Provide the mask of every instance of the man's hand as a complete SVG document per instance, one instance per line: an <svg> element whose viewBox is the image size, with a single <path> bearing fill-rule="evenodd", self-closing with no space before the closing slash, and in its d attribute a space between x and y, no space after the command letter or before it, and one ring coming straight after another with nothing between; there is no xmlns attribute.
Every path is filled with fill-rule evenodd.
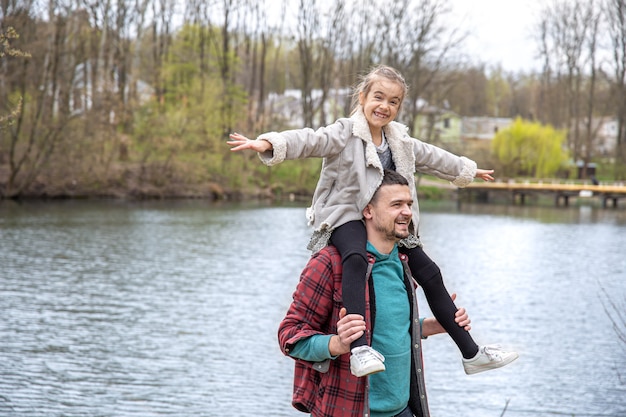
<svg viewBox="0 0 626 417"><path fill-rule="evenodd" d="M422 327L422 335L426 337L441 333L447 332L435 318L430 317L425 319L424 319ZM470 331L471 327L470 325L471 321L465 309L466 308L458 308L455 314L455 322L466 331ZM456 298L456 293L451 294L451 299L454 301Z"/></svg>
<svg viewBox="0 0 626 417"><path fill-rule="evenodd" d="M333 356L338 356L350 352L350 344L362 336L366 329L366 325L363 316L356 314L347 315L347 310L343 307L340 311L340 319L337 323L337 335L332 336L329 342L329 353Z"/></svg>
<svg viewBox="0 0 626 417"><path fill-rule="evenodd" d="M465 308L460 307L455 314L455 320L457 324L465 330L469 332L471 329L471 324L470 326L471 321L465 309Z"/></svg>
<svg viewBox="0 0 626 417"><path fill-rule="evenodd" d="M464 328L464 330L468 331L472 330L470 325L471 321L465 309L466 308L461 307L456 311L455 316L455 321L459 326ZM452 301L456 301L455 300L457 296L454 292L451 296Z"/></svg>
<svg viewBox="0 0 626 417"><path fill-rule="evenodd" d="M227 144L231 146L231 151L239 151L247 149L253 150L257 152L261 153L274 149L271 143L265 140L251 140L244 136L240 134L236 133L232 133L230 136L231 141L227 141Z"/></svg>

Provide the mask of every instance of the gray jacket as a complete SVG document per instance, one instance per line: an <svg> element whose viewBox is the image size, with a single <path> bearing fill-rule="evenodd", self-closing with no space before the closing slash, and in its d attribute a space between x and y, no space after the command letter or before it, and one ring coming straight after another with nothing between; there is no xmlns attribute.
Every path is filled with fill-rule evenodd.
<svg viewBox="0 0 626 417"><path fill-rule="evenodd" d="M289 160L316 157L324 158L319 180L313 198L311 207L307 211L307 219L315 231L308 248L315 252L326 246L333 230L349 221L362 219L362 212L382 181L383 168L373 143L368 123L360 107L350 118L341 118L331 125L314 130L309 128L261 134L256 140L268 140L272 145L274 150L259 154L260 158L268 167ZM419 214L414 175L417 171L450 181L456 186L464 187L474 179L477 167L475 162L409 136L407 127L397 122L392 122L383 128L390 147L397 172L408 180L414 202L411 236L400 243L411 248L420 245L418 232Z"/></svg>

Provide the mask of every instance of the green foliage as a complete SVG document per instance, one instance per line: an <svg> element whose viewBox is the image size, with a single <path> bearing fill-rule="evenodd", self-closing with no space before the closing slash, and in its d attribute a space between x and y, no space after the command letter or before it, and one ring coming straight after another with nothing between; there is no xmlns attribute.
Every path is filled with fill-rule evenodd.
<svg viewBox="0 0 626 417"><path fill-rule="evenodd" d="M441 200L445 198L448 191L442 187L432 186L420 185L417 190L418 196L420 200Z"/></svg>
<svg viewBox="0 0 626 417"><path fill-rule="evenodd" d="M305 194L312 194L318 180L321 168L321 159L313 158L312 159L287 161L272 168L272 176L273 184L282 184L287 192L291 192Z"/></svg>
<svg viewBox="0 0 626 417"><path fill-rule="evenodd" d="M553 176L568 161L568 154L563 145L566 138L566 132L536 123L524 121L518 117L510 127L497 133L492 144L492 150L500 165L498 171L507 177L522 176L529 176L537 178L545 178Z"/></svg>
<svg viewBox="0 0 626 417"><path fill-rule="evenodd" d="M0 130L12 125L17 120L20 115L23 103L23 99L21 96L17 96L16 100L9 99L10 111L7 115L0 115ZM0 145L2 145L1 141Z"/></svg>
<svg viewBox="0 0 626 417"><path fill-rule="evenodd" d="M11 41L19 38L19 34L15 30L13 27L8 27L5 32L0 31L0 59L6 56L19 57L32 57L29 53L22 51L11 46Z"/></svg>
<svg viewBox="0 0 626 417"><path fill-rule="evenodd" d="M253 152L230 153L225 171L229 186L249 194L257 194L260 190L269 191L273 195L279 198L292 194L310 196L313 192L319 177L321 166L321 159L316 158L286 161L278 165L270 167L265 166Z"/></svg>
<svg viewBox="0 0 626 417"><path fill-rule="evenodd" d="M224 165L223 161L229 151L225 144L224 129L231 121L245 118L246 95L242 87L229 83L225 84L216 68L218 57L208 46L208 38L217 34L196 26L185 26L176 37L173 42L172 52L162 67L162 78L166 87L162 102L152 102L135 111L134 130L133 135L136 140L136 147L142 161L162 161L170 159L184 163L190 172L203 173L198 179L205 180L223 176Z"/></svg>
<svg viewBox="0 0 626 417"><path fill-rule="evenodd" d="M29 58L32 56L28 53L20 50L11 46L11 41L19 38L19 35L13 27L9 27L4 31L0 31L0 58L15 57ZM9 126L12 125L19 116L22 108L23 98L16 93L14 93L9 99L10 105L8 114L4 115L0 115L0 130Z"/></svg>
<svg viewBox="0 0 626 417"><path fill-rule="evenodd" d="M160 159L174 156L178 158L190 160L190 156L194 155L198 157L198 163L202 163L202 154L220 152L221 131L219 120L220 100L213 100L219 90L215 81L206 81L204 92L199 88L176 100L170 100L164 105L154 102L147 105L135 112L134 135L144 156L150 154L153 158Z"/></svg>
<svg viewBox="0 0 626 417"><path fill-rule="evenodd" d="M202 76L208 76L208 74L201 74L201 68L207 66L206 62L209 57L207 51L204 50L205 46L200 40L207 37L207 29L194 25L185 25L173 39L169 54L162 70L164 80L167 87L166 96L167 100L178 100L193 93L194 89L198 87L196 83Z"/></svg>
<svg viewBox="0 0 626 417"><path fill-rule="evenodd" d="M509 82L506 80L504 72L502 68L498 66L491 72L490 76L487 80L486 91L487 108L489 113L497 117L504 113L505 106L511 99L511 90Z"/></svg>

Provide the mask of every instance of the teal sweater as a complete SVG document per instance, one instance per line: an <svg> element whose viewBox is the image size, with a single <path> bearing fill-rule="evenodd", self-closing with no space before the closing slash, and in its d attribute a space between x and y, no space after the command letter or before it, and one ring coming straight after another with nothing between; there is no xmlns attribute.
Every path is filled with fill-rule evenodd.
<svg viewBox="0 0 626 417"><path fill-rule="evenodd" d="M372 273L375 294L376 310L375 327L372 338L372 347L385 356L385 371L370 376L369 404L372 417L388 417L398 414L406 407L409 397L411 361L411 340L409 331L410 321L410 307L403 279L404 275L402 264L398 256L397 245L389 255L380 254L368 241L367 251L376 258ZM318 362L331 358L328 348L330 335L317 335L299 341L290 352L290 356L313 362Z"/></svg>
<svg viewBox="0 0 626 417"><path fill-rule="evenodd" d="M369 242L366 250L376 258L372 273L374 286L376 309L375 326L372 338L372 347L385 356L385 371L370 376L370 408L372 417L387 417L400 413L406 406L409 399L411 359L410 314L410 308L405 285L403 267L398 255L397 245L389 255L380 254Z"/></svg>

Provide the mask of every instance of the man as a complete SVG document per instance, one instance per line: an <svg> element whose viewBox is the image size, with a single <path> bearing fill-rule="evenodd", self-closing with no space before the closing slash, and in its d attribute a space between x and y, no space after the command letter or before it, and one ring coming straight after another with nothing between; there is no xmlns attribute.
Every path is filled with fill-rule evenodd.
<svg viewBox="0 0 626 417"><path fill-rule="evenodd" d="M406 178L393 171L385 171L382 183L363 212L367 234L370 263L366 317L346 314L341 295L341 259L336 249L331 245L314 254L303 271L286 316L279 326L278 336L282 352L296 359L293 400L294 407L315 417L359 416L384 417L429 417L423 371L420 338L445 331L434 318L419 320L415 291L416 285L411 277L405 256L398 253L397 242L408 236L413 201ZM386 370L360 379L350 373L350 344L365 333L372 347L384 356ZM462 327L470 331L469 320L463 308L458 310L456 321Z"/></svg>

